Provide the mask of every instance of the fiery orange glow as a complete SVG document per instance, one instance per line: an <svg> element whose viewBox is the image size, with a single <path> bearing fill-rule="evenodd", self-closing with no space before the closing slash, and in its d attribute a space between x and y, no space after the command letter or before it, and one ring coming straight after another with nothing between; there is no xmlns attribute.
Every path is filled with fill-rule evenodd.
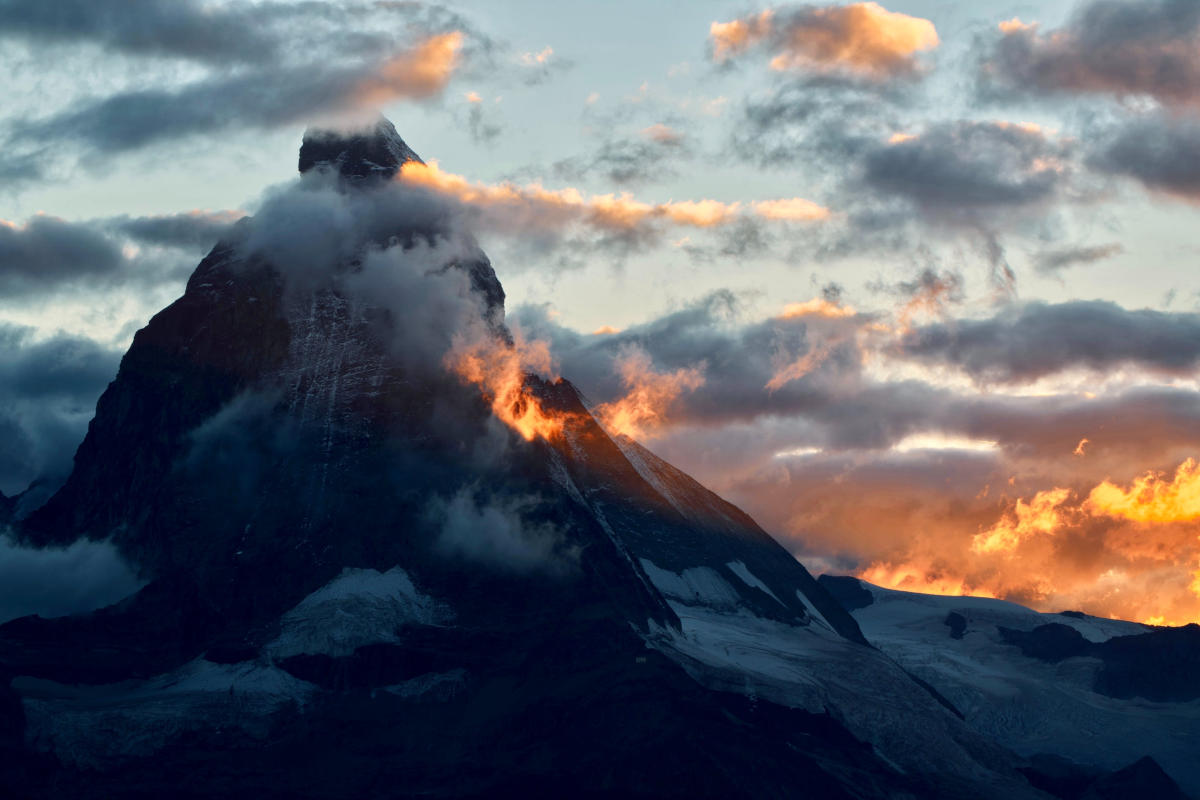
<svg viewBox="0 0 1200 800"><path fill-rule="evenodd" d="M494 415L529 441L540 438L549 440L561 434L564 422L561 415L546 411L527 386L526 378L529 373L552 375L552 365L548 345L544 341L525 342L518 336L512 345L490 336L483 336L470 340L459 338L447 358L447 366L463 380L476 386L490 402Z"/></svg>
<svg viewBox="0 0 1200 800"><path fill-rule="evenodd" d="M968 584L961 578L942 575L908 564L895 565L885 564L874 564L859 573L860 578L881 587L905 591L940 595L994 597L988 590Z"/></svg>
<svg viewBox="0 0 1200 800"><path fill-rule="evenodd" d="M1200 466L1195 459L1189 458L1178 467L1172 480L1168 480L1161 474L1152 472L1135 479L1130 489L1124 489L1106 480L1092 490L1084 504L1085 510L1094 515L1102 515L1146 523L1165 523L1191 521L1200 518Z"/></svg>
<svg viewBox="0 0 1200 800"><path fill-rule="evenodd" d="M788 303L784 308L780 318L785 319L793 319L807 317L817 317L829 319L838 319L852 317L857 313L853 307L839 304L823 298L814 298L801 303Z"/></svg>
<svg viewBox="0 0 1200 800"><path fill-rule="evenodd" d="M1068 500L1071 494L1070 489L1054 489L1037 493L1030 503L1017 499L1012 515L1006 515L991 528L976 535L972 541L971 550L976 553L1012 553L1025 541L1036 535L1052 535L1064 524L1059 508Z"/></svg>
<svg viewBox="0 0 1200 800"><path fill-rule="evenodd" d="M586 196L575 188L552 190L535 183L519 186L509 183L493 185L472 182L463 176L443 171L435 160L428 163L407 162L402 167L397 180L453 197L463 203L483 209L505 209L532 224L561 226L581 221L609 231L631 231L652 221L663 220L682 227L713 228L733 222L741 211L741 204L708 199L696 201L671 201L655 204L639 201L626 193ZM766 219L796 219L801 213L817 214L806 218L821 218L814 210L820 207L798 198L766 201L753 204L754 211Z"/></svg>
<svg viewBox="0 0 1200 800"><path fill-rule="evenodd" d="M400 53L385 62L376 74L362 81L355 90L355 99L360 105L379 106L399 98L425 98L438 93L445 87L459 63L459 52L463 43L463 33L456 31L431 36L410 50Z"/></svg>
<svg viewBox="0 0 1200 800"><path fill-rule="evenodd" d="M683 392L695 390L705 383L703 369L696 367L679 369L671 372L657 372L648 354L640 348L629 348L623 352L616 365L627 393L619 399L596 408L596 415L608 431L638 439L652 435L655 429L663 425L668 408Z"/></svg>
<svg viewBox="0 0 1200 800"><path fill-rule="evenodd" d="M808 69L824 70L841 68L881 78L914 70L914 54L936 48L940 42L935 26L929 20L889 11L874 1L840 6L817 7L789 16L777 16L771 10L725 23L712 23L710 31L713 59L720 63L765 41L776 52L769 64L774 70Z"/></svg>
<svg viewBox="0 0 1200 800"><path fill-rule="evenodd" d="M1182 625L1200 618L1200 462L1188 458L1171 475L1152 471L1133 479L1127 487L1105 480L1084 493L1062 487L1038 492L1029 500L1017 499L995 523L971 537L966 548L949 546L950 539L939 534L919 536L900 557L874 560L857 574L862 578L885 587L941 594L969 594L1007 598L1046 610L1081 608L1088 612L1156 624Z"/></svg>

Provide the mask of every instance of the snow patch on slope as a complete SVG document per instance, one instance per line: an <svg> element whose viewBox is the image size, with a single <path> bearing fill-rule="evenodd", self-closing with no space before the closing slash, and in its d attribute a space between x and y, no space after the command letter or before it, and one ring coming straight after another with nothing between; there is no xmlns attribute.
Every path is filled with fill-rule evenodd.
<svg viewBox="0 0 1200 800"><path fill-rule="evenodd" d="M804 605L811 619L831 631L836 631L833 627L812 603L802 590L796 588L795 593L797 597Z"/></svg>
<svg viewBox="0 0 1200 800"><path fill-rule="evenodd" d="M716 610L735 611L742 605L737 592L716 570L708 567L687 568L681 574L660 568L648 559L642 558L639 563L657 590L662 593L673 607L680 603L686 606L703 606Z"/></svg>
<svg viewBox="0 0 1200 800"><path fill-rule="evenodd" d="M750 572L744 563L740 561L733 561L725 565L745 583L751 587L759 589L770 596L786 608L786 606L771 590L768 586Z"/></svg>
<svg viewBox="0 0 1200 800"><path fill-rule="evenodd" d="M432 598L420 592L403 569L395 567L383 573L372 569L345 569L338 577L308 596L281 618L281 633L265 649L272 658L280 659L301 654L324 654L336 657L350 655L359 647L370 644L395 642L397 629L410 625L434 625L444 623L453 617L450 610Z"/></svg>

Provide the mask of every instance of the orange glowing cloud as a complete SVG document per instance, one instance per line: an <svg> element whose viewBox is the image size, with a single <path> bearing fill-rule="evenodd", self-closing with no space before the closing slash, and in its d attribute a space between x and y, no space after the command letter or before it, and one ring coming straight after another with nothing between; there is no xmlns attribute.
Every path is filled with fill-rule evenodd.
<svg viewBox="0 0 1200 800"><path fill-rule="evenodd" d="M482 210L505 211L527 223L541 226L560 227L575 223L583 223L607 231L628 232L657 221L693 228L712 228L728 224L736 220L742 212L741 204L708 199L696 201L670 201L654 204L640 201L625 193L586 196L576 188L552 190L535 183L519 186L509 183L494 185L472 182L462 176L443 171L436 161L422 163L410 161L403 165L397 179L409 185L422 187L452 197L462 203ZM780 209L798 209L805 201L795 198L787 201L767 201L753 206L766 219L779 218Z"/></svg>
<svg viewBox="0 0 1200 800"><path fill-rule="evenodd" d="M799 197L755 202L752 206L758 215L766 219L780 221L814 221L828 219L831 215L830 210L811 201Z"/></svg>
<svg viewBox="0 0 1200 800"><path fill-rule="evenodd" d="M753 45L765 40L771 34L773 13L769 8L758 15L723 23L714 21L710 26L710 39L713 50L713 58L719 63L745 51Z"/></svg>
<svg viewBox="0 0 1200 800"><path fill-rule="evenodd" d="M1071 495L1070 489L1054 489L1037 493L1030 503L1017 499L1012 515L1006 515L991 528L976 535L971 543L971 550L976 553L1012 553L1024 542L1036 535L1052 535L1065 523L1059 509Z"/></svg>
<svg viewBox="0 0 1200 800"><path fill-rule="evenodd" d="M626 391L624 396L612 402L603 404L596 409L596 416L610 433L641 439L650 436L667 421L666 415L672 403L684 392L693 391L703 385L705 380L702 367L680 369L670 372L655 371L650 357L642 348L632 347L623 351L616 365Z"/></svg>
<svg viewBox="0 0 1200 800"><path fill-rule="evenodd" d="M821 71L844 70L880 79L911 73L917 70L916 54L937 48L940 42L935 26L929 20L889 11L875 2L808 8L788 12L767 10L757 15L710 25L710 39L714 61L723 62L762 43L774 54L770 62L771 68L779 71L800 69Z"/></svg>
<svg viewBox="0 0 1200 800"><path fill-rule="evenodd" d="M1159 473L1149 473L1135 480L1129 489L1124 489L1106 480L1092 490L1084 504L1084 508L1093 515L1115 517L1143 523L1164 523L1193 521L1200 518L1200 466L1195 459L1189 459L1179 465L1172 480Z"/></svg>
<svg viewBox="0 0 1200 800"><path fill-rule="evenodd" d="M446 359L446 365L465 382L475 385L490 403L494 415L529 441L540 438L549 440L561 435L564 423L561 415L547 411L529 388L527 376L531 374L554 375L548 344L543 341L526 342L518 335L512 344L491 336L481 336L471 339L459 336Z"/></svg>
<svg viewBox="0 0 1200 800"><path fill-rule="evenodd" d="M857 312L853 307L839 304L823 298L814 298L801 303L792 303L785 305L784 310L780 315L780 319L794 319L808 317L815 317L829 319L841 319L855 316Z"/></svg>
<svg viewBox="0 0 1200 800"><path fill-rule="evenodd" d="M774 392L791 382L810 374L834 354L837 348L859 334L857 326L848 331L843 324L835 328L832 332L817 340L804 355L776 366L775 372L764 388L770 392ZM804 302L787 304L777 318L781 320L805 319L817 323L834 323L841 321L853 321L858 313L853 307L839 304L824 298L814 298Z"/></svg>
<svg viewBox="0 0 1200 800"><path fill-rule="evenodd" d="M885 587L942 594L970 594L1011 598L1049 611L1078 606L1092 613L1161 624L1184 624L1200 618L1200 462L1188 458L1170 475L1151 471L1123 486L1106 479L1084 494L1063 487L1037 492L1031 500L1019 499L993 524L973 536L968 546L958 551L939 536L924 539L900 558L875 560L857 573L864 579Z"/></svg>
<svg viewBox="0 0 1200 800"><path fill-rule="evenodd" d="M423 41L410 50L399 53L385 62L377 72L361 81L354 91L356 104L366 106L379 106L400 98L425 98L437 94L446 86L459 63L459 55L463 42L463 33L456 31L433 36Z"/></svg>

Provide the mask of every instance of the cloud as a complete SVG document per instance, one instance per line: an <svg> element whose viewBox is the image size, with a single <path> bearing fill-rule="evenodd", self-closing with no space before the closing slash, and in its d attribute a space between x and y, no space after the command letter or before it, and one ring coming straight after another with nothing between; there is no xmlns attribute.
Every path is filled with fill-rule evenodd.
<svg viewBox="0 0 1200 800"><path fill-rule="evenodd" d="M937 48L940 39L931 21L886 10L874 1L843 6L803 6L772 9L728 22L713 22L709 30L713 61L722 63L753 48L762 47L772 54L770 65L773 70L842 71L876 80L910 76L919 72L918 53Z"/></svg>
<svg viewBox="0 0 1200 800"><path fill-rule="evenodd" d="M480 144L489 144L499 137L503 130L501 125L486 121L481 104L477 97L470 101L470 106L468 110L468 130L473 141Z"/></svg>
<svg viewBox="0 0 1200 800"><path fill-rule="evenodd" d="M40 119L13 123L13 140L20 142L75 141L100 154L121 153L189 136L237 128L264 129L342 115L359 116L395 99L426 99L442 91L457 68L464 34L454 31L430 36L386 57L350 64L341 61L325 64L271 64L248 72L219 73L173 88L126 90Z"/></svg>
<svg viewBox="0 0 1200 800"><path fill-rule="evenodd" d="M902 558L875 561L860 572L865 578L896 588L933 588L1017 599L1046 608L1084 607L1095 613L1162 624L1184 624L1200 617L1200 541L1194 523L1200 515L1200 478L1195 460L1189 458L1170 471L1152 471L1133 476L1127 486L1106 479L1094 485L1082 481L1077 488L1059 486L1040 490L1028 499L1020 497L1002 502L995 521L953 546L941 536L906 547Z"/></svg>
<svg viewBox="0 0 1200 800"><path fill-rule="evenodd" d="M703 365L663 372L655 370L649 355L636 345L627 345L618 354L613 365L626 391L623 396L597 406L594 410L596 416L610 433L641 439L653 434L653 428L662 423L681 394L694 390L704 383Z"/></svg>
<svg viewBox="0 0 1200 800"><path fill-rule="evenodd" d="M185 58L208 62L239 61L263 61L277 57L284 43L277 30L263 29L281 17L281 4L268 3L257 6L212 6L186 0L134 0L128 3L109 0L69 0L51 5L31 0L12 0L0 7L0 29L6 37L18 37L43 43L70 43L95 42L115 51L144 56Z"/></svg>
<svg viewBox="0 0 1200 800"><path fill-rule="evenodd" d="M818 206L798 197L744 206L739 202L729 203L710 199L669 201L654 204L641 201L626 193L586 195L574 187L552 190L536 182L520 186L512 183L488 184L470 181L464 177L443 171L435 160L428 163L410 162L404 164L396 180L403 185L428 191L456 204L469 219L469 226L512 237L528 236L550 248L568 234L586 233L598 238L591 240L602 245L615 244L626 250L658 244L663 230L671 227L702 230L734 228L746 219L776 222L815 221L825 217Z"/></svg>
<svg viewBox="0 0 1200 800"><path fill-rule="evenodd" d="M660 181L678 175L677 165L692 158L693 152L686 142L686 137L678 131L658 123L645 129L634 137L615 137L605 140L593 154L560 160L551 165L556 177L570 181L580 181L597 175L609 183L620 185L632 185Z"/></svg>
<svg viewBox="0 0 1200 800"><path fill-rule="evenodd" d="M1039 253L1035 259L1035 268L1039 273L1049 275L1058 273L1072 266L1090 264L1107 259L1124 252L1124 246L1119 243L1110 243L1101 245L1050 250Z"/></svg>
<svg viewBox="0 0 1200 800"><path fill-rule="evenodd" d="M551 46L547 45L540 50L523 52L517 55L516 61L522 73L521 78L524 84L528 86L534 86L544 83L549 80L556 74L570 70L574 67L574 62L557 54Z"/></svg>
<svg viewBox="0 0 1200 800"><path fill-rule="evenodd" d="M0 36L44 45L94 44L111 53L144 58L180 59L223 70L232 63L256 68L295 60L330 61L349 55L376 57L396 49L395 29L435 34L467 29L479 49L490 50L493 44L471 28L465 18L437 4L414 2L333 2L310 0L306 2L206 3L201 0L63 0L50 6L35 0L10 0L0 7Z"/></svg>
<svg viewBox="0 0 1200 800"><path fill-rule="evenodd" d="M1200 366L1200 314L1126 309L1107 301L1074 301L1060 304L1029 303L1007 309L996 316L979 320L960 320L914 328L898 342L897 355L926 363L960 368L981 383L1027 383L1042 377L1073 369L1089 369L1103 374L1126 365L1166 375L1192 375Z"/></svg>
<svg viewBox="0 0 1200 800"><path fill-rule="evenodd" d="M1151 114L1135 118L1117 127L1106 135L1101 135L1088 160L1089 166L1099 171L1136 180L1151 191L1189 202L1200 202L1200 121L1188 116L1181 117Z"/></svg>
<svg viewBox="0 0 1200 800"><path fill-rule="evenodd" d="M101 393L116 374L120 353L87 339L62 335L40 340L34 338L30 329L0 325L0 428L5 432L0 438L0 492L9 495L22 491L37 478L61 479L67 474L76 448L82 439Z"/></svg>
<svg viewBox="0 0 1200 800"><path fill-rule="evenodd" d="M918 134L895 137L864 154L860 179L862 185L878 192L911 201L922 212L941 220L977 224L981 215L1045 204L1063 193L1070 174L1071 146L1066 142L1054 138L1036 126L1003 122L962 121L933 124Z"/></svg>
<svg viewBox="0 0 1200 800"><path fill-rule="evenodd" d="M23 226L0 220L0 289L5 295L16 296L42 291L45 287L86 278L109 279L123 267L125 260L117 243L91 228L48 216L35 216Z"/></svg>
<svg viewBox="0 0 1200 800"><path fill-rule="evenodd" d="M99 291L131 286L145 287L158 286L184 278L190 269L183 256L206 250L234 231L234 223L243 216L239 211L195 212L181 214L138 217L125 216L82 221L70 221L40 214L21 224L0 220L0 293L10 300L43 297L63 291Z"/></svg>
<svg viewBox="0 0 1200 800"><path fill-rule="evenodd" d="M1034 94L1080 93L1151 97L1166 105L1193 105L1200 99L1200 7L1189 0L1096 0L1083 4L1063 27L1044 33L1037 24L1026 24L1016 20L1000 24L999 35L981 61L981 79L986 92Z"/></svg>
<svg viewBox="0 0 1200 800"><path fill-rule="evenodd" d="M195 248L207 250L233 233L235 224L246 215L241 211L209 211L195 210L177 214L144 216L138 217L122 216L97 221L97 225L117 231L135 241L145 245L191 249Z"/></svg>
<svg viewBox="0 0 1200 800"><path fill-rule="evenodd" d="M80 540L64 549L38 549L19 546L6 535L0 535L0 623L35 613L44 617L57 617L86 612L109 606L136 592L143 584L114 546L106 542Z"/></svg>
<svg viewBox="0 0 1200 800"><path fill-rule="evenodd" d="M430 514L441 523L436 546L449 557L461 558L515 574L544 573L560 576L570 574L577 569L580 553L579 547L570 545L562 532L548 522L531 522L539 504L533 497L494 499L480 503L476 499L479 489L468 487L458 492L449 500L434 500Z"/></svg>

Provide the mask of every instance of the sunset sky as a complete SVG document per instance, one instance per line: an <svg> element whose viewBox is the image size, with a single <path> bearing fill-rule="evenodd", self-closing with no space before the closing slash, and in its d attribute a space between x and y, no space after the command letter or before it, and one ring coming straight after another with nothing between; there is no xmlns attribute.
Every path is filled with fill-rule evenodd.
<svg viewBox="0 0 1200 800"><path fill-rule="evenodd" d="M307 125L355 127L382 111L428 165L409 165L397 179L443 194L462 208L505 285L509 322L540 359L529 367L574 381L612 431L628 433L749 512L815 572L851 573L896 589L1003 596L1047 611L1067 609L1176 625L1200 617L1200 306L1200 208L1200 3L1190 0L962 3L957 0L774 6L703 0L688 3L420 2L201 2L197 0L0 0L0 226L0 491L11 496L39 477L61 478L132 333L178 295L195 264L239 217L255 213L295 179L297 148Z"/></svg>

